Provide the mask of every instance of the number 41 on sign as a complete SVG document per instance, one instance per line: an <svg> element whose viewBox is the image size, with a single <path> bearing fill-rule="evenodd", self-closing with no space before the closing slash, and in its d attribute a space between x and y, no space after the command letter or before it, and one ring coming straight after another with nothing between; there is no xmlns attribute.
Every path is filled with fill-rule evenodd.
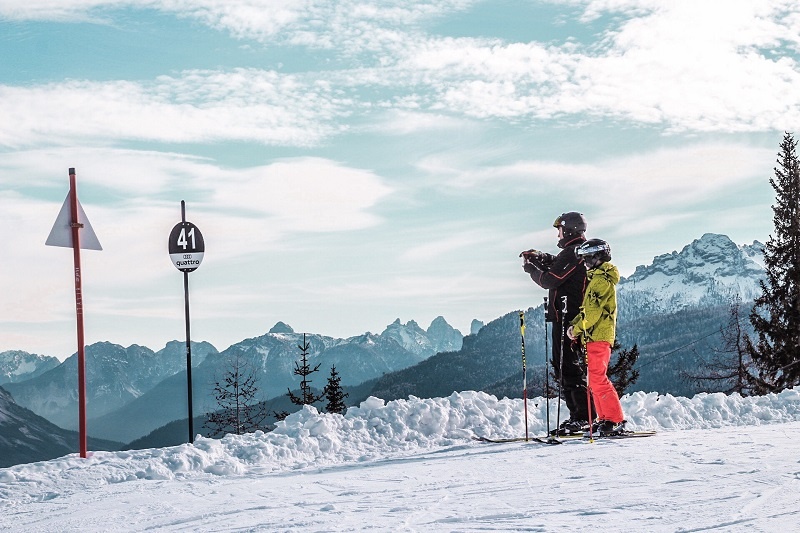
<svg viewBox="0 0 800 533"><path fill-rule="evenodd" d="M169 252L170 258L176 268L183 272L191 272L198 268L203 259L205 247L202 234L198 228L190 222L183 221L177 224L173 228L169 237Z"/></svg>

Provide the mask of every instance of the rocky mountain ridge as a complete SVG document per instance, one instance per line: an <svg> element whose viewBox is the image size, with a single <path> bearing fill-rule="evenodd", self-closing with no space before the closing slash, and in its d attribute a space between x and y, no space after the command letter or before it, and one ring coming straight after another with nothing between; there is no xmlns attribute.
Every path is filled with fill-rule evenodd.
<svg viewBox="0 0 800 533"><path fill-rule="evenodd" d="M77 432L65 430L59 427L29 410L16 404L9 393L0 386L0 469L17 464L46 460L77 452L79 445L79 438ZM123 444L90 438L87 443L92 450L116 450Z"/></svg>
<svg viewBox="0 0 800 533"><path fill-rule="evenodd" d="M749 245L737 245L725 235L707 233L687 245L679 252L675 251L655 257L651 265L637 267L632 275L621 280L618 286L619 317L632 318L649 314L672 312L696 306L726 305L737 293L743 302L752 300L761 294L759 282L764 279L763 244L757 241Z"/></svg>
<svg viewBox="0 0 800 533"><path fill-rule="evenodd" d="M87 413L91 435L127 442L187 413L185 359L185 344L173 341L157 354L144 347L133 345L127 348L110 343L97 343L87 347ZM413 365L442 350L460 348L463 335L438 316L425 331L413 320L403 325L398 318L379 335L369 333L345 339L313 334L304 335L309 345L309 363L320 366L320 372L313 376L314 385L322 388L331 366L335 365L344 385L352 385ZM196 343L193 347L193 406L196 414L215 409L214 382L221 380L233 357L245 357L257 371L263 399L283 394L299 386L299 377L293 374L304 336L283 322L278 322L267 334L236 343L220 353L208 343ZM17 403L64 428L77 428L77 356L73 356L57 367L34 379L7 386Z"/></svg>
<svg viewBox="0 0 800 533"><path fill-rule="evenodd" d="M173 340L157 353L143 346L132 345L127 348L108 342L99 342L86 347L87 418L101 416L131 402L168 377L185 369L185 344ZM5 384L4 388L14 397L15 402L65 429L76 429L78 425L77 414L77 354L73 354L61 364L27 381ZM193 343L193 365L200 364L209 353L217 353L216 349L208 343Z"/></svg>
<svg viewBox="0 0 800 533"><path fill-rule="evenodd" d="M8 383L14 383L28 380L38 376L58 366L60 362L57 358L49 356L34 354L18 350L0 352L0 385Z"/></svg>

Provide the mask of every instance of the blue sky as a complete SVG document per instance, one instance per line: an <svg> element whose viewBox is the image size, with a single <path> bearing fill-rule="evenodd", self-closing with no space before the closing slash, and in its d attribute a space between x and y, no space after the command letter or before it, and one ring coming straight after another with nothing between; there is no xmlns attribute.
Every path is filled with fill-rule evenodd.
<svg viewBox="0 0 800 533"><path fill-rule="evenodd" d="M103 340L158 348L184 335L182 275L171 265L165 242L185 199L188 218L202 230L207 247L203 264L190 278L193 339L210 341L219 348L266 332L279 319L302 331L342 337L381 330L396 318L426 326L439 314L466 334L473 317L486 322L513 310L540 304L543 295L522 272L518 252L533 247L556 253L553 219L563 211L582 210L590 221L588 235L609 240L622 275L709 232L725 233L740 244L766 240L772 229L770 178L783 131L797 131L800 117L800 5L793 1L627 0L494 1L462 0L392 1L204 0L0 0L0 205L8 230L0 271L6 287L0 312L0 350L18 349L65 358L76 350L71 251L43 246L68 189L68 168L76 167L80 200L105 250L82 253L87 343Z"/></svg>

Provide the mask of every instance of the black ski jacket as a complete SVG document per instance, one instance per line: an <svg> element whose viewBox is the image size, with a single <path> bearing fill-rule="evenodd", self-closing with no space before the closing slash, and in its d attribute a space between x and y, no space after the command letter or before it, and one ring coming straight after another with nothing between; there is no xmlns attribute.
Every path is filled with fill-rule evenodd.
<svg viewBox="0 0 800 533"><path fill-rule="evenodd" d="M575 248L587 240L581 235L559 245L564 249L557 255L544 254L539 264L532 264L533 268L526 269L529 273L532 280L541 287L549 291L549 300L547 312L547 321L556 323L569 322L579 313L579 309L582 303L586 284L586 269L582 260L578 258L575 252ZM567 309L566 316L562 317L563 304L562 297L567 296Z"/></svg>

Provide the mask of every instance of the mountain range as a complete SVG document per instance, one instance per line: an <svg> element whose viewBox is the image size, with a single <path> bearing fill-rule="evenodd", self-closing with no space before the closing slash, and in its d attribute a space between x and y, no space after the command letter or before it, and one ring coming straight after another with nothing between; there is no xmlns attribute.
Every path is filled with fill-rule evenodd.
<svg viewBox="0 0 800 533"><path fill-rule="evenodd" d="M49 356L44 356L17 350L0 352L0 385L25 381L36 377L58 366L60 362L57 358Z"/></svg>
<svg viewBox="0 0 800 533"><path fill-rule="evenodd" d="M8 392L0 386L0 468L22 463L46 460L77 452L79 445L79 436L77 432L62 429L46 419L16 404ZM87 444L93 450L115 450L121 447L122 443L106 441L89 437Z"/></svg>
<svg viewBox="0 0 800 533"><path fill-rule="evenodd" d="M460 348L463 335L438 316L425 331L413 320L403 325L398 319L378 335L369 333L345 339L339 339L321 335L296 333L286 323L278 322L267 334L236 343L220 353L209 343L193 344L193 411L198 414L214 410L216 403L213 394L214 383L222 380L234 357L243 357L255 368L260 379L258 384L263 400L280 395L299 386L300 378L292 372L300 356L299 346L305 340L310 346L308 357L311 366L319 364L324 373L317 376L319 387L323 386L331 366L335 365L344 385L353 385L416 364L441 350ZM128 442L178 418L185 417L188 411L186 390L185 345L174 340L158 353L135 344L127 348L107 342L93 344L86 348L87 389L87 424L93 436ZM17 403L65 428L77 429L77 359L75 354L57 367L25 382L5 386Z"/></svg>
<svg viewBox="0 0 800 533"><path fill-rule="evenodd" d="M637 385L649 391L691 393L680 377L680 369L700 364L703 357L718 344L719 330L727 321L729 300L737 292L746 303L760 293L759 281L764 278L762 243L739 246L723 235L706 234L678 251L655 257L651 265L638 267L618 284L619 308L618 337L624 348L638 345L642 375ZM500 395L519 396L522 389L520 331L516 310L486 324L474 320L467 338L438 316L425 331L413 320L403 325L398 319L378 335L369 333L343 340L307 333L310 365L320 364L320 373L312 375L313 386L323 388L330 367L335 364L349 393L351 406L372 395L388 400L396 398L446 396L454 391L481 390ZM176 340L159 353L165 361L172 358L164 350L175 350L174 363L156 362L152 351L135 345L128 348L101 342L87 348L87 373L93 365L89 411L89 434L126 443L187 416L184 346ZM194 359L195 415L215 408L211 393L214 382L222 377L231 357L246 357L258 370L264 400L279 398L298 386L299 378L292 373L299 356L303 335L280 321L265 335L241 341L218 353L211 345L192 349L206 353ZM5 384L18 404L67 428L76 427L75 369L74 357L23 382ZM544 378L545 334L543 307L526 309L526 338L529 381Z"/></svg>
<svg viewBox="0 0 800 533"><path fill-rule="evenodd" d="M127 348L107 342L101 342L87 346L85 351L86 363L87 418L99 417L131 402L168 377L184 369L186 364L185 344L173 340L157 353L143 346L133 345ZM8 383L3 386L18 404L66 429L77 429L77 354L73 354L58 366L24 382ZM193 348L193 365L200 364L209 353L217 353L216 349L208 343L196 343Z"/></svg>

